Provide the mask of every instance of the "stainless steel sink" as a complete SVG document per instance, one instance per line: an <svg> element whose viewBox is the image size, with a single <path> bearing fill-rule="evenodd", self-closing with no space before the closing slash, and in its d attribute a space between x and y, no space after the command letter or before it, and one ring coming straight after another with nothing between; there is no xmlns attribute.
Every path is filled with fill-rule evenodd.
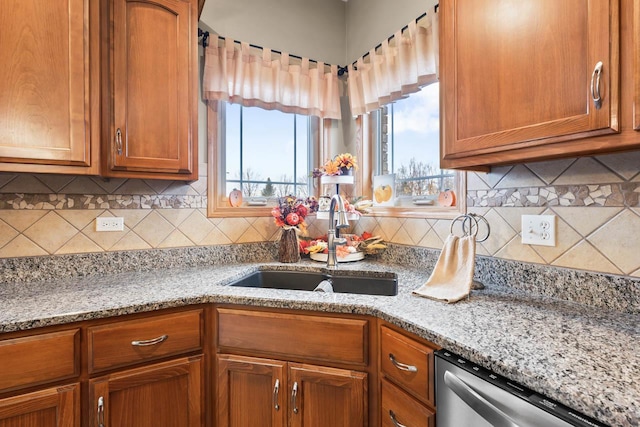
<svg viewBox="0 0 640 427"><path fill-rule="evenodd" d="M330 275L317 272L282 271L257 271L230 284L230 286L263 288L314 291L323 280L330 280L334 293L346 293L391 296L397 295L397 276L389 272L390 277L373 277L358 275Z"/></svg>

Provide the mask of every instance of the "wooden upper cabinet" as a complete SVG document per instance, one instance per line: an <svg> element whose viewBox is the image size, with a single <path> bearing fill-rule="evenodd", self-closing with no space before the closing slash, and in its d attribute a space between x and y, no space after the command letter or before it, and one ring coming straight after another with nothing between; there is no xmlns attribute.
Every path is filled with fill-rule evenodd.
<svg viewBox="0 0 640 427"><path fill-rule="evenodd" d="M604 144L567 144L563 142L599 135L614 133L619 130L619 4L614 0L475 0L471 2L459 0L441 0L440 5L440 57L441 105L443 109L442 166L446 168L459 168L506 163L611 150ZM599 92L602 101L598 109L594 100ZM602 64L599 75L595 70L598 63Z"/></svg>
<svg viewBox="0 0 640 427"><path fill-rule="evenodd" d="M98 126L91 125L100 118L95 107L92 117L92 103L98 103L98 88L89 76L97 71L97 61L90 57L90 52L99 45L99 31L89 25L98 17L98 0L1 0L0 5L0 111L0 170L35 172L98 173L97 157L93 163L91 142L93 131L98 131Z"/></svg>
<svg viewBox="0 0 640 427"><path fill-rule="evenodd" d="M109 36L111 51L109 60L102 61L109 65L110 77L107 90L110 95L104 102L112 104L106 108L110 125L105 127L105 137L103 143L103 176L179 179L191 180L197 178L197 24L198 0L111 0L112 27Z"/></svg>

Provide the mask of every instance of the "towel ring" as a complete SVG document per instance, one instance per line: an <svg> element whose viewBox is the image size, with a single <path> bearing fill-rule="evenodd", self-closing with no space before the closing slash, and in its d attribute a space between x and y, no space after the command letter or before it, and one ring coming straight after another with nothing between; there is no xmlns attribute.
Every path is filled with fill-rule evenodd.
<svg viewBox="0 0 640 427"><path fill-rule="evenodd" d="M488 222L484 216L472 213L460 215L452 220L450 228L450 233L454 235L454 227L457 222L461 221L461 225L462 229L463 237L472 235L476 237L476 242L483 242L487 240L490 234L490 226ZM486 234L481 238L477 238L480 225L479 219L485 224L486 228Z"/></svg>

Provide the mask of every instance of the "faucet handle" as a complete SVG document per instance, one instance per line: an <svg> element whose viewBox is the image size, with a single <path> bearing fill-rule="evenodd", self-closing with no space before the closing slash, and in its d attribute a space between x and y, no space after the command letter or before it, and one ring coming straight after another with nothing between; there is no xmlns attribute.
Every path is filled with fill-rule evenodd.
<svg viewBox="0 0 640 427"><path fill-rule="evenodd" d="M333 242L334 242L335 245L346 245L348 242L346 238L334 238Z"/></svg>

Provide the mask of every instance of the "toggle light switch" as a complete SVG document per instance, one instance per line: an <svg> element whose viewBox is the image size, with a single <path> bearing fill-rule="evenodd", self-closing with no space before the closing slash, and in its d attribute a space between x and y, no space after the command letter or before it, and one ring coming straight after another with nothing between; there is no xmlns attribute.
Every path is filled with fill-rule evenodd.
<svg viewBox="0 0 640 427"><path fill-rule="evenodd" d="M556 215L522 215L522 243L532 245L556 246Z"/></svg>

